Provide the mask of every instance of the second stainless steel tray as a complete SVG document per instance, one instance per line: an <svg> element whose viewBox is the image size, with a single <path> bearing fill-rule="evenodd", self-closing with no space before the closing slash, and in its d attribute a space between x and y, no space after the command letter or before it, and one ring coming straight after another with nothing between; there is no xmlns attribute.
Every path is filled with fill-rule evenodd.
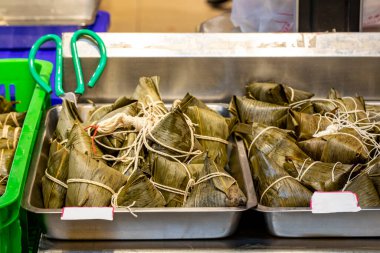
<svg viewBox="0 0 380 253"><path fill-rule="evenodd" d="M242 211L249 209L257 204L249 171L249 167L240 167L240 164L247 164L247 162L239 162L240 159L246 159L244 153L237 153L236 144L232 144L230 166L231 173L236 179L248 199L246 207L226 208L132 208L133 212L139 216L134 218L126 209L115 208L114 221L94 220L69 221L60 219L61 209L43 209L41 186L41 180L48 158L49 140L52 136L57 123L60 107L54 107L48 111L41 127L25 190L22 206L27 210L39 216L44 235L49 238L79 240L116 239L183 239L206 238L218 238L228 236L234 232L238 224ZM80 112L84 112L90 109L90 105L79 105ZM226 106L217 105L213 107L222 113Z"/></svg>
<svg viewBox="0 0 380 253"><path fill-rule="evenodd" d="M255 211L262 213L265 218L266 223L269 233L276 236L287 237L376 237L380 237L380 208L364 208L360 211L355 213L339 213L317 214L313 214L310 208L303 207L287 208L288 207L280 208L267 207L259 204L255 207ZM240 139L237 143L237 149L240 154L247 154L243 143ZM249 166L247 159L240 159L239 162L247 162L247 164L240 164L244 167Z"/></svg>
<svg viewBox="0 0 380 253"><path fill-rule="evenodd" d="M380 237L380 208L364 208L360 211L356 213L340 213L318 214L313 214L310 208L271 208L259 205L256 210L264 214L267 226L269 231L272 235L284 237Z"/></svg>

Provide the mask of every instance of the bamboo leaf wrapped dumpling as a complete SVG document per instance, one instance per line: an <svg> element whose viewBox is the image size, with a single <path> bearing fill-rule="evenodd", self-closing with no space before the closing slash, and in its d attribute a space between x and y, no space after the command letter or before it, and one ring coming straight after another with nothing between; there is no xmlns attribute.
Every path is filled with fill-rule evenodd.
<svg viewBox="0 0 380 253"><path fill-rule="evenodd" d="M198 176L196 181L194 181L194 185L185 203L185 207L234 207L243 206L246 204L247 200L244 194L239 187L239 186L235 179L231 176L223 169L214 163L210 157L206 156L204 160L204 168Z"/></svg>
<svg viewBox="0 0 380 253"><path fill-rule="evenodd" d="M326 144L326 140L324 138L320 137L317 137L298 142L297 145L309 156L314 160L321 160L322 153L324 148Z"/></svg>
<svg viewBox="0 0 380 253"><path fill-rule="evenodd" d="M186 114L187 112L187 108L192 107L190 106L195 106L199 108L206 109L212 111L213 111L212 109L208 107L205 103L195 97L189 93L187 93L183 99L182 99L178 105L182 111ZM173 109L177 106L173 105Z"/></svg>
<svg viewBox="0 0 380 253"><path fill-rule="evenodd" d="M145 107L149 106L147 105L152 105L152 103L155 103L156 111L161 113L165 113L168 111L167 110L160 96L159 91L159 78L158 76L154 76L152 77L142 77L139 79L139 83L136 88L132 96L133 98L137 100Z"/></svg>
<svg viewBox="0 0 380 253"><path fill-rule="evenodd" d="M344 190L346 191L350 191L356 194L358 198L360 207L376 207L380 206L380 199L377 191L370 178L368 174L364 172L362 172L359 176L353 179Z"/></svg>
<svg viewBox="0 0 380 253"><path fill-rule="evenodd" d="M80 206L95 207L110 206L112 198L127 181L127 177L108 166L105 163L92 158L84 153L79 151L75 148L72 148L70 152L68 178L67 182L68 186L65 204L65 206Z"/></svg>
<svg viewBox="0 0 380 253"><path fill-rule="evenodd" d="M366 170L367 173L378 193L380 196L380 157L378 157L373 160L369 162L368 167Z"/></svg>
<svg viewBox="0 0 380 253"><path fill-rule="evenodd" d="M0 176L0 197L5 193L7 181L8 177L4 177Z"/></svg>
<svg viewBox="0 0 380 253"><path fill-rule="evenodd" d="M96 121L92 121L87 124L96 125L99 121L112 120L112 117L116 122L119 116L121 115L136 116L138 113L138 108L136 100L129 99L125 97L121 99L116 100L114 104L111 105L111 110ZM98 137L94 136L102 149L106 152L113 154L117 154L116 149L121 148L126 138L126 133L120 132L116 132L114 131L130 130L127 128L121 128L117 129L115 128L113 132L107 135ZM94 135L96 130L93 131Z"/></svg>
<svg viewBox="0 0 380 253"><path fill-rule="evenodd" d="M345 164L349 164L364 163L368 160L369 156L369 151L366 145L362 142L361 137L357 134L355 130L351 128L344 128L335 133L329 134L322 136L299 142L298 144L302 149L304 151L313 158L313 159L331 163L340 162Z"/></svg>
<svg viewBox="0 0 380 253"><path fill-rule="evenodd" d="M309 92L296 89L290 87L286 85L269 82L254 82L247 85L246 89L248 95L258 100L265 102L281 105L289 104L295 102L311 98L314 94Z"/></svg>
<svg viewBox="0 0 380 253"><path fill-rule="evenodd" d="M338 105L340 111L344 113L347 113L349 117L347 118L352 122L356 122L361 124L364 123L368 123L369 121L366 111L365 103L363 97L360 96L356 97L341 97L341 95L334 89L330 89L329 96L329 98L336 101Z"/></svg>
<svg viewBox="0 0 380 253"><path fill-rule="evenodd" d="M86 125L88 125L94 122L96 122L103 118L108 114L119 109L134 103L137 101L124 96L117 98L116 100L113 104L101 106L96 108L95 110L90 113L88 118L86 121ZM121 110L124 111L124 110L125 109Z"/></svg>
<svg viewBox="0 0 380 253"><path fill-rule="evenodd" d="M369 116L369 120L372 122L380 122L380 105L369 104L365 104L366 110L368 112ZM379 129L377 129L377 132L379 132Z"/></svg>
<svg viewBox="0 0 380 253"><path fill-rule="evenodd" d="M166 153L169 155L174 155L185 158L189 156L193 152L197 150L202 150L202 147L194 135L194 132L180 109L176 108L175 110L168 113L153 126L149 133L148 138L149 139L159 145L163 148L162 152Z"/></svg>
<svg viewBox="0 0 380 253"><path fill-rule="evenodd" d="M75 149L74 148L91 157L101 157L103 153L102 152L98 147L97 145L93 145L91 138L83 128L83 126L77 122L73 124L73 126L68 137L67 147L71 149Z"/></svg>
<svg viewBox="0 0 380 253"><path fill-rule="evenodd" d="M10 172L11 167L13 160L15 152L15 149L0 149L0 177L8 177Z"/></svg>
<svg viewBox="0 0 380 253"><path fill-rule="evenodd" d="M253 125L240 124L236 126L234 132L242 134L247 150L248 148L248 156L251 157L257 150L261 152L266 155L269 159L275 163L277 163L280 168L283 168L285 163L287 162L287 157L291 157L296 158L303 161L310 157L298 147L293 137L285 130L275 127L268 126L261 124L254 123ZM291 171L287 171L292 177L297 177L299 173L296 169Z"/></svg>
<svg viewBox="0 0 380 253"><path fill-rule="evenodd" d="M145 175L141 173L133 173L128 179L127 183L121 189L118 194L117 200L117 205L121 207L125 206L129 206L133 205L133 207L164 207L166 203L165 199L163 195Z"/></svg>
<svg viewBox="0 0 380 253"><path fill-rule="evenodd" d="M308 207L312 196L312 192L301 184L301 183L287 173L287 172L271 159L266 156L263 152L256 150L252 155L250 160L255 180L254 181L256 188L257 186L259 200L259 204L271 207Z"/></svg>
<svg viewBox="0 0 380 253"><path fill-rule="evenodd" d="M159 189L165 198L168 207L179 207L184 205L184 199L185 191L188 185L190 179L196 179L199 175L203 169L204 165L202 164L186 164L175 161L170 160L158 155L154 155L152 167L152 180L157 188ZM164 190L168 187L171 188L168 190Z"/></svg>
<svg viewBox="0 0 380 253"><path fill-rule="evenodd" d="M301 183L305 186L316 191L336 191L341 189L346 183L350 173L355 166L349 164L335 163L326 163L318 161L314 161L310 159L303 161L289 157L287 157L287 161L284 166L285 170L289 171L290 169L286 166L292 166L296 168L292 170L296 170L300 172L298 178Z"/></svg>
<svg viewBox="0 0 380 253"><path fill-rule="evenodd" d="M7 125L14 127L19 127L23 124L26 114L25 112L10 112L8 113L4 113L0 114L0 126Z"/></svg>
<svg viewBox="0 0 380 253"><path fill-rule="evenodd" d="M195 106L191 106L187 108L187 114L193 123L195 123L195 130L196 136L200 144L207 152L211 160L215 161L219 166L223 168L228 162L227 148L228 143L229 131L227 123L224 117L213 111L206 109L200 108Z"/></svg>
<svg viewBox="0 0 380 253"><path fill-rule="evenodd" d="M286 124L289 107L269 103L251 99L244 97L234 96L231 101L229 107L230 112L235 116L236 116L240 123L245 123L250 124L254 122L282 128L286 128Z"/></svg>
<svg viewBox="0 0 380 253"><path fill-rule="evenodd" d="M18 101L11 101L7 100L4 96L0 96L0 113L8 113L14 111L14 105L20 102Z"/></svg>
<svg viewBox="0 0 380 253"><path fill-rule="evenodd" d="M321 157L321 161L326 162L341 162L347 164L365 163L369 157L369 151L368 149L361 139L361 137L357 134L355 130L348 128L341 129L337 134L322 137L327 141L322 153Z"/></svg>
<svg viewBox="0 0 380 253"><path fill-rule="evenodd" d="M326 129L331 123L329 119L320 115L313 115L305 113L298 112L291 109L288 116L287 125L287 129L295 131L298 141L302 140L306 140L311 138L319 131L327 130Z"/></svg>
<svg viewBox="0 0 380 253"><path fill-rule="evenodd" d="M76 106L75 103L71 102L66 99L64 99L62 103L62 108L59 114L58 121L55 132L55 134L60 142L67 139L70 132L76 122L82 122L81 118L80 117Z"/></svg>
<svg viewBox="0 0 380 253"><path fill-rule="evenodd" d="M64 205L66 196L67 188L68 165L69 159L69 150L61 144L54 140L50 147L48 163L46 169L45 174L42 178L42 190L44 205L45 208L62 208Z"/></svg>
<svg viewBox="0 0 380 253"><path fill-rule="evenodd" d="M125 147L126 149L121 150L116 158L120 159L124 159L123 160L119 160L115 162L115 163L112 167L115 169L128 176L132 173L133 169L133 164L136 158L135 151L133 147L134 144L136 140L137 134L132 132L128 134L121 148ZM141 167L141 160L140 158L144 157L144 150L141 150L139 156L139 167Z"/></svg>

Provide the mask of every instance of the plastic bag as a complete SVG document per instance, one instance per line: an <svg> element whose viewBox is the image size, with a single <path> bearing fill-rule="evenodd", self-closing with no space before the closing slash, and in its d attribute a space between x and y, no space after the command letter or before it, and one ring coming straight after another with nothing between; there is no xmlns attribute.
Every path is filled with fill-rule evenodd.
<svg viewBox="0 0 380 253"><path fill-rule="evenodd" d="M296 26L295 15L297 0L233 0L231 20L235 26L239 27L244 32L296 32Z"/></svg>
<svg viewBox="0 0 380 253"><path fill-rule="evenodd" d="M363 11L362 30L365 31L379 31L380 29L380 1L378 0L363 0Z"/></svg>

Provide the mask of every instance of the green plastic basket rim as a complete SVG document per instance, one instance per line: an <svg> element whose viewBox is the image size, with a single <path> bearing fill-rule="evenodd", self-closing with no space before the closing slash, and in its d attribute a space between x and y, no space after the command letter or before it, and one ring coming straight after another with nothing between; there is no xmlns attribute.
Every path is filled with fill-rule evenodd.
<svg viewBox="0 0 380 253"><path fill-rule="evenodd" d="M17 201L19 201L18 207L20 205L21 199L23 195L23 191L25 180L24 180L23 184L18 184L16 188L12 191L7 191L7 188L4 194L0 198L0 210L7 207L7 206L12 204ZM40 75L48 81L52 72L53 64L50 62L42 60L36 60L35 63L41 66L39 71ZM9 64L14 63L23 63L27 64L27 59L19 59L0 59L0 64L9 63ZM15 158L18 153L17 151L19 147L20 141L16 148L14 160L12 162L9 177L13 174L14 168L14 162ZM38 92L45 92L41 88L40 89L36 83L30 102L31 104L33 101L33 97L36 93L38 89ZM0 229L3 225L4 227L13 222L14 221L7 221L6 224L1 224L0 220ZM27 174L28 170L26 168L23 172ZM34 145L34 143L30 143L29 145ZM34 131L38 131L35 128ZM24 175L25 178L28 175ZM29 108L27 112L28 114ZM22 129L22 133L24 129ZM16 210L18 212L20 211ZM21 134L20 137L21 139ZM26 159L28 158L23 158Z"/></svg>

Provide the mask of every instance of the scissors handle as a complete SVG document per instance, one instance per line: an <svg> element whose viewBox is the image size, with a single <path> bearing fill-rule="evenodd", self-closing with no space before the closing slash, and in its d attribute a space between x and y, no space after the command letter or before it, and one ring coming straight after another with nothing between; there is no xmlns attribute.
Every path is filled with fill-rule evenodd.
<svg viewBox="0 0 380 253"><path fill-rule="evenodd" d="M100 54L100 58L99 63L94 73L87 84L90 88L94 86L104 70L107 60L106 48L101 38L94 32L86 29L82 29L74 33L71 39L71 43L70 43L74 68L77 80L77 88L75 91L76 94L83 94L85 87L82 69L78 53L76 42L80 37L85 36L95 40L98 46Z"/></svg>
<svg viewBox="0 0 380 253"><path fill-rule="evenodd" d="M59 94L63 94L64 92L62 88L62 41L60 37L54 34L50 34L43 36L36 41L32 47L28 59L28 63L29 69L31 74L35 80L46 92L50 93L52 90L49 84L44 81L37 72L35 66L34 62L37 52L41 46L45 43L49 41L54 41L56 44L56 66L55 83L55 87L57 95Z"/></svg>
<svg viewBox="0 0 380 253"><path fill-rule="evenodd" d="M71 46L72 58L77 81L77 87L75 91L76 94L83 94L85 89L85 85L83 76L82 69L79 57L76 43L78 39L84 36L88 37L96 42L99 48L100 54L100 60L98 65L94 73L87 84L90 88L94 86L104 70L107 61L106 48L101 38L94 32L89 30L83 29L84 30L79 30L74 33L71 39L70 46ZM55 91L57 96L61 96L65 93L63 89L62 82L63 71L62 64L62 58L63 60L62 51L62 41L60 37L56 35L52 34L47 35L43 36L36 41L32 47L28 59L28 63L30 72L36 81L46 92L50 93L52 90L49 84L47 83L40 77L35 68L34 62L37 52L43 44L49 41L54 41L56 44L56 61L55 84Z"/></svg>

